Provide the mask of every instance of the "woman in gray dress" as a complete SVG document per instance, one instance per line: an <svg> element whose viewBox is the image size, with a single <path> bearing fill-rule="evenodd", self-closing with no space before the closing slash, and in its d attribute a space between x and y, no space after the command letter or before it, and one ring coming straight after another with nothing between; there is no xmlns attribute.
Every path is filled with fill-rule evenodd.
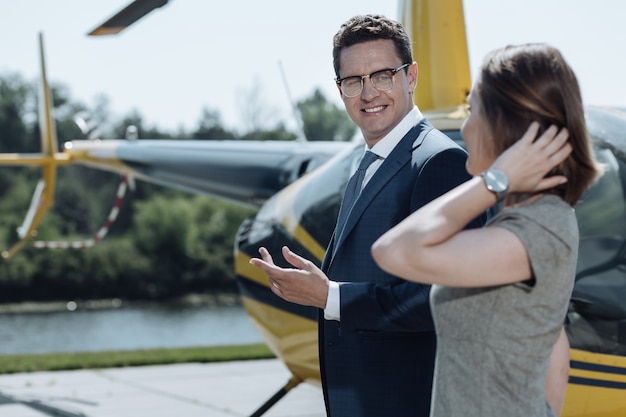
<svg viewBox="0 0 626 417"><path fill-rule="evenodd" d="M600 172L593 155L585 125L581 95L575 75L558 50L545 44L526 44L502 48L487 55L469 97L470 113L461 130L469 154L467 169L475 177L419 210L381 237L372 247L373 257L382 268L407 280L432 284L431 301L438 340L431 417L555 416L546 400L545 385L550 354L561 331L574 281L578 249L578 229L573 207ZM498 214L482 229L464 230L464 226L474 218L497 203L502 204Z"/></svg>

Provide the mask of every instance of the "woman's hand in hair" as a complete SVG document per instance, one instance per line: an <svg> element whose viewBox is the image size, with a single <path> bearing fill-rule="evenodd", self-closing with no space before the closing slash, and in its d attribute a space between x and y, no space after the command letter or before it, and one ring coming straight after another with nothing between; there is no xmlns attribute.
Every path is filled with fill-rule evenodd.
<svg viewBox="0 0 626 417"><path fill-rule="evenodd" d="M560 129L553 125L546 129L544 133L537 138L540 123L532 122L527 130L520 139L497 158L493 166L506 173L509 180L509 192L522 193L527 192L532 193L552 188L567 181L566 177L562 175L546 176L550 171L566 159L572 151L572 147L568 142L569 132L564 128Z"/></svg>

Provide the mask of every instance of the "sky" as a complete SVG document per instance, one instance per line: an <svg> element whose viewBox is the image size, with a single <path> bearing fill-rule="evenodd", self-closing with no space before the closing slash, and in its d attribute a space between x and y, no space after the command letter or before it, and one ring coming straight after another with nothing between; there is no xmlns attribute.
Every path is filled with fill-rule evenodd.
<svg viewBox="0 0 626 417"><path fill-rule="evenodd" d="M67 85L73 100L94 107L100 95L107 96L112 117L121 117L134 110L141 114L146 125L171 131L195 129L204 108L218 111L226 127L245 132L245 103L253 94L258 98L268 123L284 120L288 127L296 127L292 103L308 97L319 87L328 99L342 107L333 79L332 56L332 37L343 22L355 14L380 13L399 20L399 0L321 0L307 1L281 0L171 0L116 36L88 37L87 33L127 5L132 0L0 0L0 75L18 73L31 82L39 76L38 33L43 32L48 76L52 82ZM464 0L470 67L473 75L487 52L504 45L528 42L547 42L560 49L578 76L584 100L587 104L626 106L626 23L626 2L622 0Z"/></svg>

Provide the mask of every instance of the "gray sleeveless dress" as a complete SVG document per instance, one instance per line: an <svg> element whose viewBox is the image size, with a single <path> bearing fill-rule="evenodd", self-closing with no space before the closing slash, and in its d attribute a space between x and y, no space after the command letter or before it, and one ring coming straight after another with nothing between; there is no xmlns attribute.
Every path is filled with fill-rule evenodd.
<svg viewBox="0 0 626 417"><path fill-rule="evenodd" d="M530 206L503 210L484 227L503 227L515 233L525 246L534 272L535 282L480 288L458 288L433 286L430 299L438 338L431 417L535 417L554 416L545 399L545 378L549 357L565 318L574 281L578 248L578 228L574 209L557 196L545 194Z"/></svg>

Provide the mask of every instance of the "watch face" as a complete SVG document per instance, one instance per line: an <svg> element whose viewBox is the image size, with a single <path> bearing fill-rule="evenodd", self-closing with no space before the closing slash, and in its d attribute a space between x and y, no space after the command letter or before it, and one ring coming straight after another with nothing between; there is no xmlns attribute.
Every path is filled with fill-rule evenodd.
<svg viewBox="0 0 626 417"><path fill-rule="evenodd" d="M508 179L505 174L501 171L493 168L488 170L485 174L485 180L488 188L492 191L499 193L505 192L508 188Z"/></svg>

